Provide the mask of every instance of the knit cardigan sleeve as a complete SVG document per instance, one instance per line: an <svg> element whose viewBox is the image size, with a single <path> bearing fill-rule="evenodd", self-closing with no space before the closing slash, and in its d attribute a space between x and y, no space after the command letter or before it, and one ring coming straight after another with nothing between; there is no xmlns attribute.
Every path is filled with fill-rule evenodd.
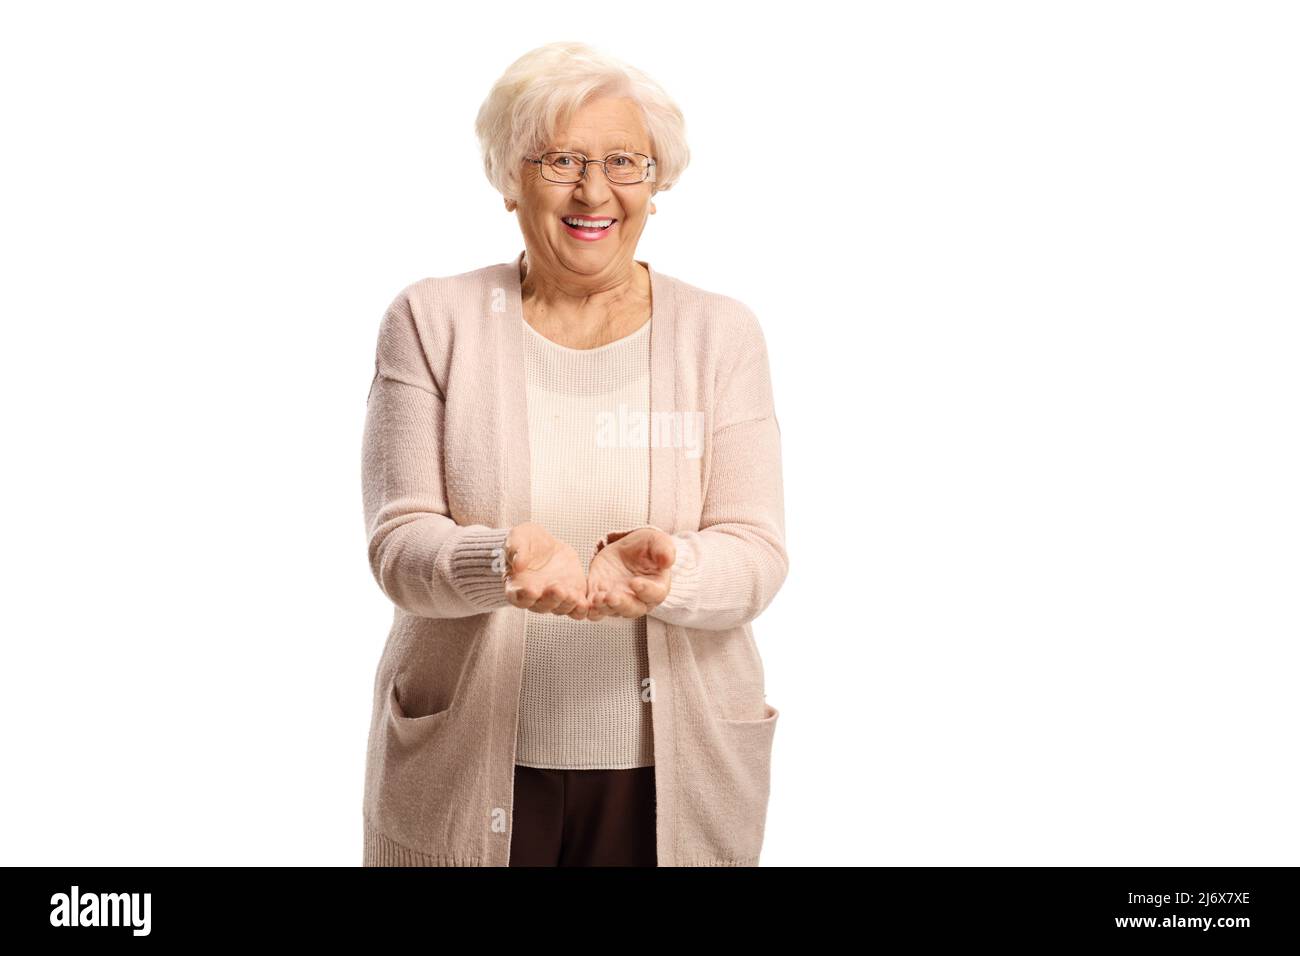
<svg viewBox="0 0 1300 956"><path fill-rule="evenodd" d="M363 441L363 498L370 568L380 588L395 605L417 616L432 618L467 617L510 605L505 596L505 545L510 529L475 524L460 525L450 517L442 469L445 398L431 371L410 297L405 290L388 307L379 328L374 375L368 395Z"/></svg>
<svg viewBox="0 0 1300 956"><path fill-rule="evenodd" d="M720 376L712 436L711 460L698 531L680 531L671 535L676 551L667 598L649 612L649 616L684 627L719 631L747 624L769 606L789 572L785 542L780 430L775 410L765 341L755 314L742 304L728 371ZM628 531L609 534L596 548L623 535Z"/></svg>

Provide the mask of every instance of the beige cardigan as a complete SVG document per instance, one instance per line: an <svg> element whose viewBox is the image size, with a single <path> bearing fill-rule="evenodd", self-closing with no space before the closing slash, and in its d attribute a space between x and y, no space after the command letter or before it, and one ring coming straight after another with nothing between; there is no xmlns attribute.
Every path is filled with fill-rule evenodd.
<svg viewBox="0 0 1300 956"><path fill-rule="evenodd" d="M375 674L363 801L364 865L508 866L515 746L527 614L503 598L501 549L510 528L531 518L530 466L520 280L517 259L449 277L421 279L402 289L381 320L363 440L363 494L370 566L382 591L395 605L393 622ZM756 866L763 839L777 709L765 701L763 667L750 624L772 601L787 573L779 431L763 334L754 313L739 301L661 274L644 263L651 275L651 426L650 524L673 534L677 550L669 597L646 618L654 744L658 859L659 866ZM702 421L702 446L671 426L690 427Z"/></svg>

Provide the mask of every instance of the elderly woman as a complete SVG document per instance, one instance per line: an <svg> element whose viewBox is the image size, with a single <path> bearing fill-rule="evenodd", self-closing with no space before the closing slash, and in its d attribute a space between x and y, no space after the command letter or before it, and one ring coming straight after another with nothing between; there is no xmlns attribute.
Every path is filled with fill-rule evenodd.
<svg viewBox="0 0 1300 956"><path fill-rule="evenodd" d="M579 44L546 45L515 61L491 91L476 121L487 176L518 220L525 248L514 260L447 277L420 279L400 291L381 321L363 439L363 490L370 568L396 610L375 676L363 805L364 865L536 865L757 866L764 832L776 709L765 701L763 668L750 624L770 603L787 576L780 446L764 338L754 313L740 301L665 275L634 256L657 194L674 184L688 161L681 111L648 76Z"/></svg>

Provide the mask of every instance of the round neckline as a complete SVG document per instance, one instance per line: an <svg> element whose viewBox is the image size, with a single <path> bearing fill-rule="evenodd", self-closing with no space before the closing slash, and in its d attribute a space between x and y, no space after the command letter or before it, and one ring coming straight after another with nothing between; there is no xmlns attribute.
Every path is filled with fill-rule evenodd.
<svg viewBox="0 0 1300 956"><path fill-rule="evenodd" d="M559 351L581 355L598 354L630 342L648 331L653 321L653 316L632 332L615 340L596 347L584 349L570 347L554 341L533 327L521 313L521 321L524 327L537 339L546 345Z"/></svg>
<svg viewBox="0 0 1300 956"><path fill-rule="evenodd" d="M652 327L659 305L655 291L657 279L654 269L646 260L633 260L645 267L650 280L650 318L634 331L609 343L589 349L578 349L563 345L547 337L529 324L524 314L522 295L522 281L521 270L527 250L523 249L515 259L512 267L513 289L515 301L521 323L538 339L547 346L559 351L576 355L598 354L613 347L627 343Z"/></svg>

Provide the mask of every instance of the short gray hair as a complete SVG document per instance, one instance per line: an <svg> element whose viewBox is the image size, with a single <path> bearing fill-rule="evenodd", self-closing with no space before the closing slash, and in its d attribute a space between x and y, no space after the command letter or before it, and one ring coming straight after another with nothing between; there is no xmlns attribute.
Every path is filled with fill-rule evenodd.
<svg viewBox="0 0 1300 956"><path fill-rule="evenodd" d="M516 59L496 82L480 108L475 125L487 178L504 197L520 200L522 159L545 148L559 127L583 104L600 96L629 97L639 105L651 142L655 163L651 194L671 188L689 163L683 114L678 106L656 82L642 72L581 42L555 42L537 48Z"/></svg>

